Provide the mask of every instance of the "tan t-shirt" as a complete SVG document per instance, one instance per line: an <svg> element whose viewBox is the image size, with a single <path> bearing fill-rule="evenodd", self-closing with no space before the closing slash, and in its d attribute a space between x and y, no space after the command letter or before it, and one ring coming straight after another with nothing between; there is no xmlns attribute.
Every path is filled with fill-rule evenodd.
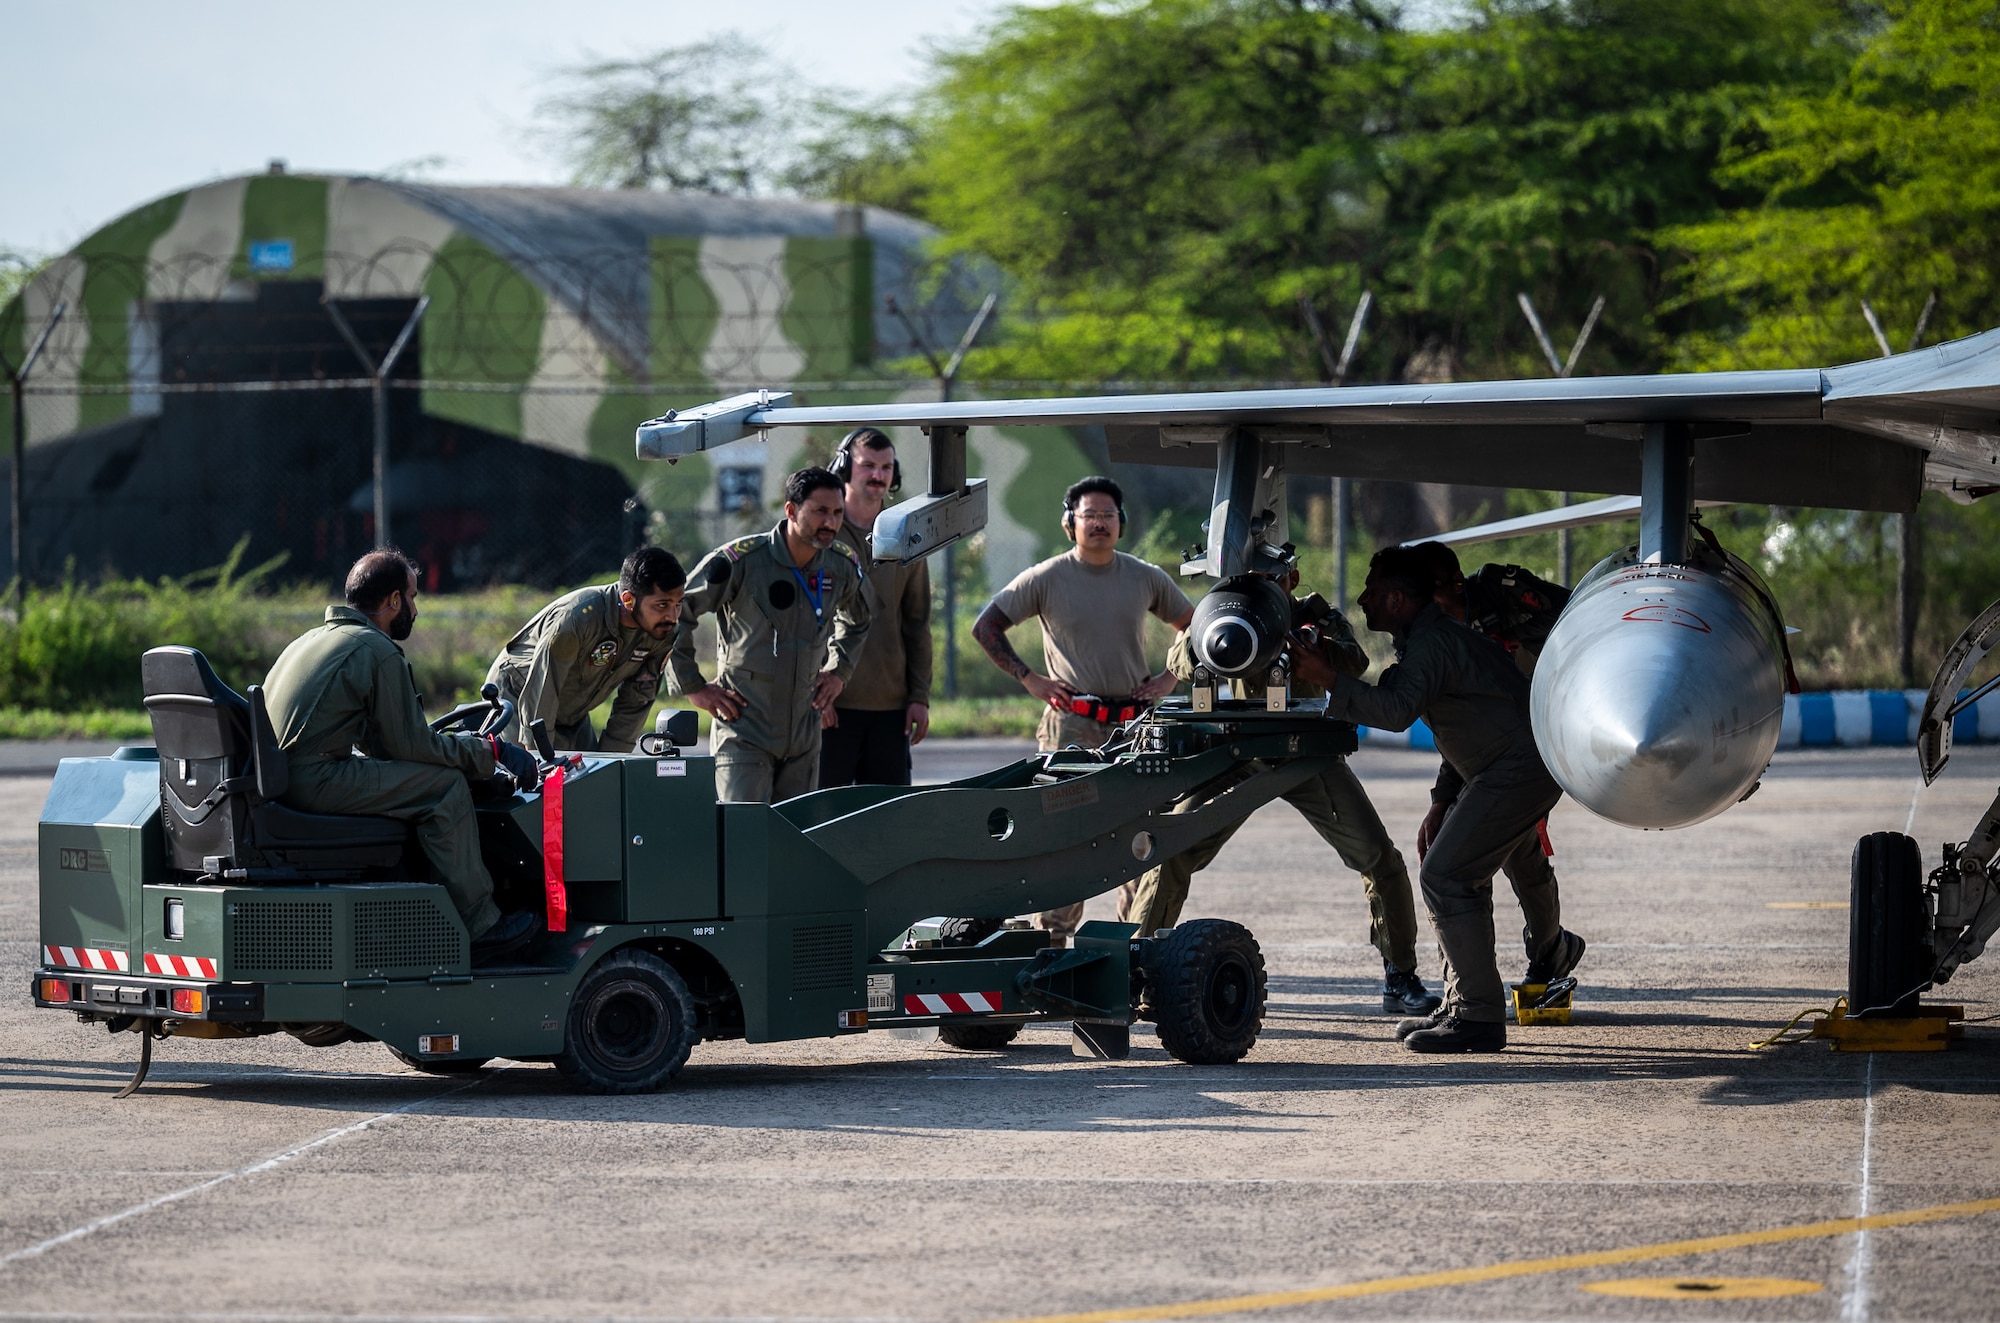
<svg viewBox="0 0 2000 1323"><path fill-rule="evenodd" d="M1120 552L1108 566L1087 565L1073 550L1024 570L993 598L992 605L1017 624L1037 615L1042 620L1047 674L1078 692L1108 697L1127 697L1152 673L1145 655L1143 618L1148 612L1170 623L1183 619L1193 608L1172 578L1157 566Z"/></svg>

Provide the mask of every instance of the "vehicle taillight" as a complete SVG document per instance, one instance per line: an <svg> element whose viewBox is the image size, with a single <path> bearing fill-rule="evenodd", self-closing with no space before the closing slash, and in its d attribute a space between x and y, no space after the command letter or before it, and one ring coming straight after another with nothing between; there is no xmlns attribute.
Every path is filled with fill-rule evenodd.
<svg viewBox="0 0 2000 1323"><path fill-rule="evenodd" d="M198 1015L203 1013L205 1006L205 993L199 989L173 989L171 996L171 1010L177 1014Z"/></svg>
<svg viewBox="0 0 2000 1323"><path fill-rule="evenodd" d="M71 1000L70 984L65 978L40 978L40 999L45 1002L59 1004L68 1004Z"/></svg>

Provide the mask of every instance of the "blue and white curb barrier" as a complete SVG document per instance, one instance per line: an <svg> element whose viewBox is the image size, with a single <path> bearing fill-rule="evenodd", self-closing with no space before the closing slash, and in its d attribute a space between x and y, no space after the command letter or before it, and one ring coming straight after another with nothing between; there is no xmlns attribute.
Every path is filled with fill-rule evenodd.
<svg viewBox="0 0 2000 1323"><path fill-rule="evenodd" d="M1897 691L1828 691L1785 696L1778 748L1914 745L1927 692L1920 689ZM1954 744L2000 742L2000 689L1960 713L1954 720L1952 736ZM1435 738L1421 720L1404 733L1363 727L1359 731L1364 747L1435 751Z"/></svg>

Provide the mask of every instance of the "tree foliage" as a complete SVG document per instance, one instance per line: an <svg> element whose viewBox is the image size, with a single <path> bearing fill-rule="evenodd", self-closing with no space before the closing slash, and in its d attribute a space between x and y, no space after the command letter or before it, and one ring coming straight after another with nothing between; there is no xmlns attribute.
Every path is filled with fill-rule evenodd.
<svg viewBox="0 0 2000 1323"><path fill-rule="evenodd" d="M795 114L788 71L774 66L755 44L735 33L706 41L669 48L636 59L592 61L563 72L561 90L537 106L545 134L571 166L575 184L626 189L662 188L748 195L775 188L795 143Z"/></svg>
<svg viewBox="0 0 2000 1323"><path fill-rule="evenodd" d="M1009 374L1327 377L1348 311L1365 288L1378 309L1357 375L1537 375L1547 370L1516 304L1526 291L1565 340L1599 292L1610 304L1590 362L1604 370L1652 367L1673 327L1655 315L1666 261L1652 240L1659 227L1700 222L1751 198L1715 178L1715 167L1752 110L1795 90L1827 87L1847 61L1854 19L1833 0L1482 0L1439 29L1417 30L1370 0L1154 0L1011 9L972 48L943 55L917 110L916 163L923 207L961 249L990 256L1020 280L1048 317Z"/></svg>
<svg viewBox="0 0 2000 1323"><path fill-rule="evenodd" d="M1663 239L1690 254L1677 301L1712 312L1715 329L1687 337L1675 347L1674 362L1687 367L1793 366L1871 357L1880 351L1860 312L1860 299L1869 299L1900 350L1933 293L1938 301L1927 328L1930 341L1991 328L2000 310L2000 57L2000 4L1993 0L1893 0L1879 29L1831 88L1777 99L1755 110L1747 132L1721 165L1727 185L1754 193L1754 201L1708 221L1669 229Z"/></svg>

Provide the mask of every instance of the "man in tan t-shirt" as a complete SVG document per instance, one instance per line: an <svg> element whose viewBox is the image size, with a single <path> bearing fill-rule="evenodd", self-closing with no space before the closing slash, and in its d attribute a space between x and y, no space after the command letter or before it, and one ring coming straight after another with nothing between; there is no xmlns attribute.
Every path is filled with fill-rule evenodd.
<svg viewBox="0 0 2000 1323"><path fill-rule="evenodd" d="M1131 711L1171 692L1176 682L1165 668L1155 674L1145 656L1144 619L1150 613L1181 631L1191 622L1193 607L1173 579L1158 567L1115 550L1125 524L1121 487L1109 477L1088 476L1065 492L1062 525L1074 548L1025 570L995 596L974 623L974 634L993 661L1046 705L1038 729L1039 746L1044 752L1076 745L1099 748ZM1007 639L1007 630L1033 616L1041 617L1047 675L1038 674L1021 659ZM1035 925L1067 938L1080 924L1084 906L1079 903L1035 916ZM1134 886L1129 883L1120 892L1119 917L1128 911Z"/></svg>

